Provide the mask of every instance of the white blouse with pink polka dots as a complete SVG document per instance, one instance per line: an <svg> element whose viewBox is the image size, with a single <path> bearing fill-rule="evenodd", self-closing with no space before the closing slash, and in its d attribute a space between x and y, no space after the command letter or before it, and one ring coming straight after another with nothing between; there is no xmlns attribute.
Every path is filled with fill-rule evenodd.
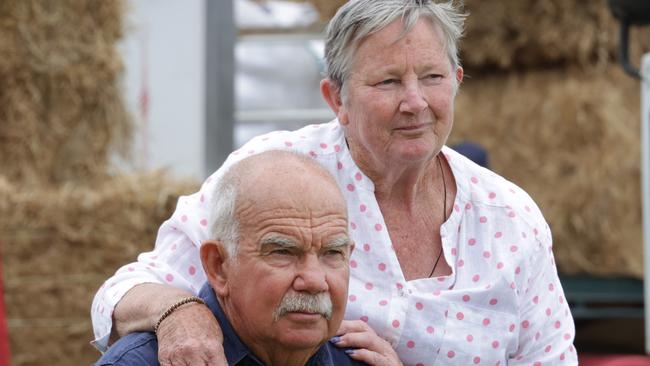
<svg viewBox="0 0 650 366"><path fill-rule="evenodd" d="M99 289L91 309L96 339L94 343L100 349L106 349L112 324L112 310L125 292L137 284L146 282L167 283L196 293L205 280L198 253L199 244L207 238L209 207L214 184L226 167L247 156L271 149L292 150L310 155L329 170L338 181L348 203L350 233L357 246L351 261L351 275L346 319L361 319L392 344L405 365L577 365L577 355L573 346L574 324L558 278L553 256L550 230L537 206L523 190L492 172L477 165L447 147L442 150L452 169L457 185L457 195L452 213L441 229L444 257L453 269L450 276L405 281L375 197L373 184L357 167L347 149L342 129L337 120L328 123L308 126L294 132L280 131L256 137L231 155L220 169L206 180L199 192L180 198L175 213L160 227L154 250L139 255L137 262L124 266Z"/></svg>

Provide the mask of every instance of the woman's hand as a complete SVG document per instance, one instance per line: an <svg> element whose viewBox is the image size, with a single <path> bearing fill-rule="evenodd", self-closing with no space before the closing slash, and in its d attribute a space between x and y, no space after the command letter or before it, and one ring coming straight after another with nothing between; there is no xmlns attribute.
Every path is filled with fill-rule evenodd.
<svg viewBox="0 0 650 366"><path fill-rule="evenodd" d="M226 366L227 363L222 343L223 337L218 321L207 306L196 303L188 303L178 308L161 322L157 332L159 361L162 366L195 365ZM128 291L117 305L113 314L114 320L114 332L116 336L122 336L132 332L141 331L151 331L163 312L171 305L186 297L195 295L167 285L151 283L144 283L134 287Z"/></svg>
<svg viewBox="0 0 650 366"><path fill-rule="evenodd" d="M206 306L199 304L188 304L179 308L167 317L161 324L157 333L159 347L158 356L161 366L195 365L226 366L227 362L223 351L221 332L217 321L213 314Z"/></svg>
<svg viewBox="0 0 650 366"><path fill-rule="evenodd" d="M389 343L377 335L374 330L361 320L351 321L344 320L341 325L337 333L338 336L333 338L332 342L338 347L351 349L345 352L353 359L358 361L362 361L370 365L381 366L393 366L391 365L401 366L402 364L395 351Z"/></svg>

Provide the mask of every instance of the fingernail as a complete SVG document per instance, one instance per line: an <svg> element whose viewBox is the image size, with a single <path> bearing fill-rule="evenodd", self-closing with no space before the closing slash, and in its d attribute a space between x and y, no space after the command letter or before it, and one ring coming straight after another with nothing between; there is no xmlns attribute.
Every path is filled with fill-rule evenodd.
<svg viewBox="0 0 650 366"><path fill-rule="evenodd" d="M347 355L352 356L354 354L354 350L352 349L348 349L344 351Z"/></svg>
<svg viewBox="0 0 650 366"><path fill-rule="evenodd" d="M341 341L341 337L337 336L330 338L330 342L334 344L339 343Z"/></svg>

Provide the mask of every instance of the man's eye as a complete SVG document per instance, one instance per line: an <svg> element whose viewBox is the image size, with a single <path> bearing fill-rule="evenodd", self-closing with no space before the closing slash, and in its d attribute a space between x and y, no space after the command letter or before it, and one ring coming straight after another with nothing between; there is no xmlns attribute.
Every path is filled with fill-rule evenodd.
<svg viewBox="0 0 650 366"><path fill-rule="evenodd" d="M325 251L325 255L330 257L335 256L344 256L344 252L342 250L336 249L337 250L333 249Z"/></svg>
<svg viewBox="0 0 650 366"><path fill-rule="evenodd" d="M438 74L430 74L426 76L427 81L428 80L432 80L436 81L442 79L442 75Z"/></svg>
<svg viewBox="0 0 650 366"><path fill-rule="evenodd" d="M275 249L270 252L270 254L283 256L287 256L292 254L292 252L290 250L286 249Z"/></svg>

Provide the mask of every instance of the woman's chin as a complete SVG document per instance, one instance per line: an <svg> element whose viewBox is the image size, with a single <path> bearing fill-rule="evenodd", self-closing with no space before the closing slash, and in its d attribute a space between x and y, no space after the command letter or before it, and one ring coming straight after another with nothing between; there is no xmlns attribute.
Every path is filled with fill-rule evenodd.
<svg viewBox="0 0 650 366"><path fill-rule="evenodd" d="M404 143L390 155L395 159L393 160L401 161L405 163L420 163L424 164L435 157L436 153L441 149L435 147L430 143L412 143Z"/></svg>

